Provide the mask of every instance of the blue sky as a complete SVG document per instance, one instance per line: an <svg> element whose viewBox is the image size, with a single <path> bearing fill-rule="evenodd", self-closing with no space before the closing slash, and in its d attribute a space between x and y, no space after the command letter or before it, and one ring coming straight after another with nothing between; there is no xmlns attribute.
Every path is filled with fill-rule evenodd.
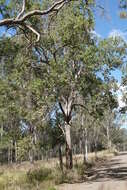
<svg viewBox="0 0 127 190"><path fill-rule="evenodd" d="M98 0L99 4L100 2L103 7L104 7L106 11L103 17L101 14L101 10L98 9L96 12L95 21L95 32L103 38L109 37L107 36L111 35L117 35L117 34L121 36L127 41L127 19L121 19L119 15L120 13L119 6L118 8L119 2L119 0ZM124 88L122 87L120 87L120 91L118 93L118 98L119 104L120 106L124 106L124 104L122 101L122 95L121 91L124 91ZM121 80L121 72L117 70L116 70L112 73L118 81L120 84ZM125 119L122 125L123 127L127 127L127 119ZM122 123L122 119L120 119L121 121Z"/></svg>
<svg viewBox="0 0 127 190"><path fill-rule="evenodd" d="M101 9L96 11L95 18L95 30L97 34L104 38L108 37L109 35L113 35L117 34L122 36L125 39L127 39L127 19L121 19L119 15L120 15L119 2L119 0L97 0L98 4L100 4L105 8L105 12L103 16ZM113 72L113 75L117 78L120 83L121 79L121 72L117 70Z"/></svg>
<svg viewBox="0 0 127 190"><path fill-rule="evenodd" d="M119 0L97 0L98 4L102 4L100 5L105 8L105 11L103 15L101 9L97 9L96 13L95 14L95 30L97 34L103 38L107 38L110 35L118 35L122 36L126 41L127 39L127 19L121 19L120 17ZM117 70L116 69L113 73L113 75L117 78L120 83L121 80L121 72Z"/></svg>
<svg viewBox="0 0 127 190"><path fill-rule="evenodd" d="M95 28L96 32L100 34L101 36L106 37L110 34L109 33L113 31L114 30L122 31L120 32L123 33L123 34L127 32L127 21L126 19L122 19L119 17L119 13L120 11L118 6L119 4L119 0L100 0L101 5L105 8L105 14L103 17L101 14L101 10L99 11L98 9L96 12L96 23Z"/></svg>
<svg viewBox="0 0 127 190"><path fill-rule="evenodd" d="M3 27L0 27L0 36L2 36L3 32ZM2 18L0 14L0 16L0 21Z"/></svg>

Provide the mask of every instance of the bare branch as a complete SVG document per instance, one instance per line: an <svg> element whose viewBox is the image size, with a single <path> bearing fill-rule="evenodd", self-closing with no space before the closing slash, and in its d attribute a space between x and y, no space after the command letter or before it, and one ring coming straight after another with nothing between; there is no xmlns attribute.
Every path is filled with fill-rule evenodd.
<svg viewBox="0 0 127 190"><path fill-rule="evenodd" d="M16 18L17 19L19 19L23 14L25 10L26 0L23 0L23 4L21 12L20 12Z"/></svg>
<svg viewBox="0 0 127 190"><path fill-rule="evenodd" d="M25 21L31 17L33 16L42 15L40 16L46 15L52 12L57 10L57 11L62 7L60 5L64 3L65 5L66 1L67 0L61 0L55 3L48 9L43 11L39 10L34 10L27 13L20 19L19 20L20 22L24 22Z"/></svg>
<svg viewBox="0 0 127 190"><path fill-rule="evenodd" d="M27 28L33 32L37 37L36 41L34 42L38 42L40 39L40 34L31 26L27 24L27 26L25 23L26 28Z"/></svg>
<svg viewBox="0 0 127 190"><path fill-rule="evenodd" d="M59 106L65 118L66 118L66 114L62 106L61 102L59 102Z"/></svg>
<svg viewBox="0 0 127 190"><path fill-rule="evenodd" d="M64 6L65 2L61 3L56 9L53 10L58 11L59 10Z"/></svg>
<svg viewBox="0 0 127 190"><path fill-rule="evenodd" d="M40 57L40 61L45 63L49 65L50 65L49 62L48 57L46 51L42 46L40 47L35 46L35 50L36 50ZM41 52L41 51L43 51L43 57ZM43 58L44 55L45 61Z"/></svg>
<svg viewBox="0 0 127 190"><path fill-rule="evenodd" d="M45 10L41 11L42 10L37 10L29 11L28 13L24 14L25 10L25 8L26 0L23 0L23 4L21 12L20 12L16 18L11 18L0 20L0 26L12 26L23 25L29 29L31 31L37 36L36 42L38 42L40 38L40 34L31 26L26 23L27 20L34 16L40 15L41 16L49 14L49 13L59 11L65 4L70 2L72 0L60 0L54 3L52 6Z"/></svg>
<svg viewBox="0 0 127 190"><path fill-rule="evenodd" d="M58 126L61 130L64 136L65 136L65 132L63 128L59 123Z"/></svg>

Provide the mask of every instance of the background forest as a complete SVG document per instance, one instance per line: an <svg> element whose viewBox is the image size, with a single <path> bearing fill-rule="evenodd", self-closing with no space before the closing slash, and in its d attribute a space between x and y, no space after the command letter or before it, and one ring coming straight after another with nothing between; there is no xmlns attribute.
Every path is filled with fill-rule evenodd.
<svg viewBox="0 0 127 190"><path fill-rule="evenodd" d="M126 111L126 107L120 108L118 102L118 93L119 87L118 82L112 74L116 69L122 70L123 74L121 84L124 88L123 100L126 106L126 64L127 45L125 40L121 36L110 37L103 39L94 33L96 21L94 13L97 9L101 12L103 8L94 0L66 1L55 1L55 3L61 2L55 6L54 1L50 0L43 1L39 0L19 1L15 0L11 1L0 0L0 9L1 19L0 24L2 31L6 31L5 35L0 35L0 162L2 165L15 163L19 165L28 161L32 164L40 163L39 169L29 170L27 174L29 181L35 179L35 189L39 189L39 181L47 176L51 173L50 169L44 169L42 163L49 162L53 159L59 158L59 163L58 167L61 173L62 179L67 170L75 169L75 161L78 155L82 156L82 166L89 164L88 153L95 153L95 158L98 159L98 151L108 150L110 153L127 149L127 132L126 128L121 127L121 115L125 115ZM121 13L121 17L126 17L126 4L121 0L120 8L122 9ZM41 10L46 10L50 10L46 14L42 14ZM8 188L8 184L3 183L3 188ZM32 10L33 15L25 17ZM40 10L38 12L34 14L34 10ZM24 186L23 189L29 189L29 187ZM12 31L10 36L7 31Z"/></svg>

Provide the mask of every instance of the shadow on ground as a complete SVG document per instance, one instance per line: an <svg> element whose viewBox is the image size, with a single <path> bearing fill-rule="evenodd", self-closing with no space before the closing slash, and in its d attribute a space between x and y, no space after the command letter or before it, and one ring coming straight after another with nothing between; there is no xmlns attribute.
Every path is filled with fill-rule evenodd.
<svg viewBox="0 0 127 190"><path fill-rule="evenodd" d="M89 181L95 182L113 180L127 180L127 163L126 165L127 159L127 152L125 153L121 153L117 156L116 157L116 158L112 160L107 163L103 164L103 166L101 168L97 169L95 169L89 172L90 181L89 179ZM121 156L124 157L125 162L120 163L121 159Z"/></svg>

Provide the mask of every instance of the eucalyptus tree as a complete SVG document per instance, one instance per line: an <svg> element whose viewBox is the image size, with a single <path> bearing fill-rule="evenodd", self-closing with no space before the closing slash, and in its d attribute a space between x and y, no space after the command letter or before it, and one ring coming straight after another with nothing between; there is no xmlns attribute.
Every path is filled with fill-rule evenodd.
<svg viewBox="0 0 127 190"><path fill-rule="evenodd" d="M71 137L71 124L73 120L73 115L78 111L78 107L80 107L96 117L104 110L100 108L107 94L111 92L112 87L109 82L111 79L110 74L111 70L118 67L122 62L124 60L125 50L124 42L120 39L115 39L99 40L94 36L92 32L94 29L94 20L92 12L93 1L89 1L89 3L82 1L75 1L70 3L70 6L63 6L61 11L53 18L51 14L46 16L41 19L37 17L30 19L31 26L36 28L40 33L35 33L32 28L32 32L37 34L37 42L39 38L40 40L37 44L24 45L24 35L20 35L19 38L15 37L14 40L24 47L16 54L13 62L14 66L13 70L10 75L9 79L13 80L13 84L16 84L18 95L20 116L23 122L25 122L30 130L33 144L36 140L36 132L37 126L41 124L42 119L51 108L53 104L57 105L63 115L64 123L61 129L65 138L66 146L66 166L71 169L73 167ZM25 19L22 26L21 21L18 26L21 26L22 31L26 32L29 27L25 26L28 24ZM12 25L17 23L20 18L14 19L10 19ZM32 5L34 10L34 2L28 6L28 12ZM8 19L0 22L8 26L10 24L5 24ZM27 38L33 39L33 35L28 35ZM11 14L17 13L17 10L13 10ZM90 109L86 106L90 103ZM27 15L24 11L23 9L23 15ZM21 19L25 17L20 14ZM3 7L7 7L5 3ZM46 7L49 2L48 0Z"/></svg>
<svg viewBox="0 0 127 190"><path fill-rule="evenodd" d="M51 22L50 17L46 19L47 23L41 22L44 24L43 31L43 35L39 45L35 47L40 57L41 64L37 65L40 69L40 70L45 71L45 77L49 82L53 96L56 98L54 103L58 105L60 110L64 117L64 132L66 143L66 152L67 168L72 168L72 157L71 136L70 132L71 128L71 123L73 118L73 114L75 110L79 106L84 109L88 110L85 104L93 99L93 101L96 105L92 111L98 113L100 111L99 107L103 102L105 96L106 98L107 93L111 93L112 86L110 82L108 82L112 80L110 76L111 71L119 66L122 62L124 58L125 52L125 43L120 39L112 39L112 38L99 41L93 36L92 31L94 27L94 21L90 5L86 7L83 2L72 3L72 6L68 7L58 14L56 18Z"/></svg>
<svg viewBox="0 0 127 190"><path fill-rule="evenodd" d="M6 0L1 0L0 2L1 6L0 11L3 17L4 17L3 20L0 21L0 26L14 27L18 26L21 30L23 30L26 35L27 31L27 30L32 32L36 37L36 42L38 42L40 38L40 34L36 29L36 27L32 26L31 19L32 17L37 16L44 16L50 14L58 13L59 10L67 4L68 4L72 1L70 0L60 0L55 2L49 1L46 7L43 6L43 2L41 0L35 1L37 2L32 1L28 1L24 0L22 2L20 1L11 1L11 0L7 2Z"/></svg>

